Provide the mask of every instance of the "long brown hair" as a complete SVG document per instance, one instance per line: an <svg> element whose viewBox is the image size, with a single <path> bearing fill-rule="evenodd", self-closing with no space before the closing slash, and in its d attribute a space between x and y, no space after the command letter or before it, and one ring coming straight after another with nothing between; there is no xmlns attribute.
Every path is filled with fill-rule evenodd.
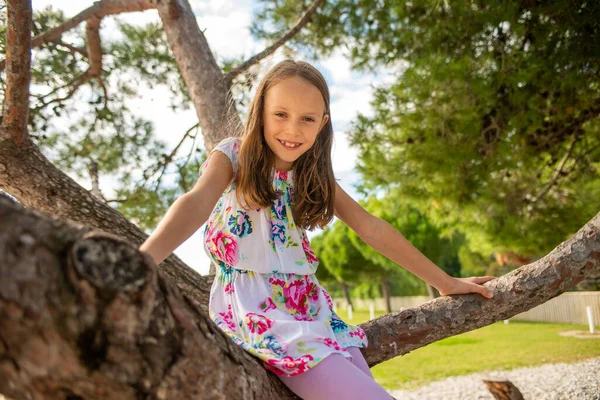
<svg viewBox="0 0 600 400"><path fill-rule="evenodd" d="M330 98L328 86L324 78L318 70L308 63L300 61L285 60L272 67L258 85L256 94L250 105L247 119L243 132L241 145L238 158L239 166L236 182L236 195L241 205L248 209L268 207L276 200L278 196L272 188L273 172L275 165L275 157L265 140L262 127L262 121L265 94L270 87L287 78L298 77L315 86L322 94L325 104L325 114L329 115L329 119L318 134L311 148L293 163L294 208L293 213L294 222L301 228L311 230L317 227L323 228L333 219L334 211L335 182L331 159L331 152L333 141L333 131L330 113Z"/></svg>

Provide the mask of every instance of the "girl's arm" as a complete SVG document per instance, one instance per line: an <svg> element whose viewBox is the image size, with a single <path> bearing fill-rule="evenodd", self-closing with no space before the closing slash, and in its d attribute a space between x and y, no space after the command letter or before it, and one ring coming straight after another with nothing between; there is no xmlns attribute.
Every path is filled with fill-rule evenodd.
<svg viewBox="0 0 600 400"><path fill-rule="evenodd" d="M443 295L475 292L480 293L486 297L492 297L491 292L485 286L477 285L495 278L490 276L465 278L454 278L438 267L413 246L402 234L386 221L372 215L356 202L336 183L335 206L335 215L355 231L364 242L380 253L403 267L437 289Z"/></svg>
<svg viewBox="0 0 600 400"><path fill-rule="evenodd" d="M216 151L210 155L210 160L194 187L188 192L178 198L169 208L166 214L155 230L140 247L139 250L148 253L158 265L161 262L205 223L221 195L233 178L233 170L232 165L228 157L220 151Z"/></svg>

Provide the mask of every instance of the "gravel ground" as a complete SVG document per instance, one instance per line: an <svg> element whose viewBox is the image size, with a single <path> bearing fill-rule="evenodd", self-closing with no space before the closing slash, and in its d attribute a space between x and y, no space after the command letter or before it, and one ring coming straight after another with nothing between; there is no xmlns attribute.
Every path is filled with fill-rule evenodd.
<svg viewBox="0 0 600 400"><path fill-rule="evenodd" d="M495 400L482 381L484 379L508 379L518 388L523 395L525 400L600 400L600 358L594 358L575 363L546 364L541 366L521 368L505 371L489 371L463 376L446 378L412 390L393 390L389 392L398 400Z"/></svg>

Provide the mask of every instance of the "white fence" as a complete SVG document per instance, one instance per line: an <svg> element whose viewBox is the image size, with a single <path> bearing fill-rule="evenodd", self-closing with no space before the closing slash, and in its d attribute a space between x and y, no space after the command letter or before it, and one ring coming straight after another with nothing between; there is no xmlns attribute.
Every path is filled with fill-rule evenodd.
<svg viewBox="0 0 600 400"><path fill-rule="evenodd" d="M595 324L600 325L600 291L582 291L580 292L566 292L528 311L514 316L510 319L515 320L548 322L578 324L587 325L588 323L586 309L587 305L591 307ZM429 296L407 296L403 297L391 297L391 306L393 311L415 307L420 305L430 300ZM354 309L368 310L370 305L374 303L375 310L385 310L385 302L383 298L378 298L374 299L353 299ZM345 299L336 298L333 305L338 309L347 309L347 303Z"/></svg>

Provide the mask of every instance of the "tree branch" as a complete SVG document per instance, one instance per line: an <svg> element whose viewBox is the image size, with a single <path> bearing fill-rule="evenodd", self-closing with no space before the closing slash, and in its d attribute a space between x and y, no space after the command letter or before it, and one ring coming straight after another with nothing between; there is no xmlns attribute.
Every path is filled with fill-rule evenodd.
<svg viewBox="0 0 600 400"><path fill-rule="evenodd" d="M574 147L575 143L577 142L578 136L577 134L573 134L572 140L567 151L559 163L558 167L555 171L552 177L538 195L531 199L530 204L534 204L538 201L545 196L550 189L556 182L559 177L566 162L570 156Z"/></svg>
<svg viewBox="0 0 600 400"><path fill-rule="evenodd" d="M0 314L0 392L12 398L62 399L67 398L100 399L221 399L225 398L262 399L291 399L296 398L285 386L261 366L259 361L243 351L204 314L198 312L186 301L170 279L160 272L149 256L119 237L98 231L87 232L64 221L55 220L2 198L0 204Z"/></svg>
<svg viewBox="0 0 600 400"><path fill-rule="evenodd" d="M49 217L0 197L0 303L0 392L16 398L62 398L67 394L88 399L181 398L241 398L246 399L293 398L289 391L253 357L223 334L205 314L185 299L167 277L159 272L149 256L119 237ZM521 313L547 301L587 278L600 277L600 212L570 239L564 242L544 258L485 284L495 293L494 299L488 300L477 294L444 296L413 308L389 314L362 325L369 339L369 347L362 351L371 366L450 336L476 329Z"/></svg>
<svg viewBox="0 0 600 400"><path fill-rule="evenodd" d="M89 56L88 58L90 66L88 72L90 77L95 78L103 91L104 97L104 105L105 109L108 108L108 92L102 77L102 59L103 55L101 46L100 29L101 18L93 17L86 21L86 42L87 52Z"/></svg>
<svg viewBox="0 0 600 400"><path fill-rule="evenodd" d="M86 45L90 67L88 71L90 77L97 78L101 77L102 69L102 54L101 41L99 31L101 18L93 17L86 21Z"/></svg>
<svg viewBox="0 0 600 400"><path fill-rule="evenodd" d="M326 0L315 0L311 5L303 16L297 20L295 24L285 35L275 42L275 43L249 59L225 75L226 82L230 85L234 78L273 53L278 48L295 36L302 28L310 22L310 20L317 10Z"/></svg>
<svg viewBox="0 0 600 400"><path fill-rule="evenodd" d="M38 98L42 103L31 110L35 112L51 104L58 102L64 101L70 99L85 82L90 78L89 69L79 76L75 78L70 82L63 86L56 88L50 92ZM61 97L57 97L50 100L46 102L45 99L60 90L60 89L70 88L68 92L65 96Z"/></svg>
<svg viewBox="0 0 600 400"><path fill-rule="evenodd" d="M81 12L72 18L66 21L61 25L34 37L31 42L31 48L38 47L46 43L59 39L62 34L72 29L84 21L94 17L100 19L106 16L111 15L119 14L127 12L138 12L156 8L156 0L102 0L94 3L94 5ZM4 69L5 65L5 59L0 62L0 71Z"/></svg>
<svg viewBox="0 0 600 400"><path fill-rule="evenodd" d="M26 207L44 212L59 218L76 222L84 226L97 228L128 239L132 243L141 245L149 236L113 208L100 201L87 190L54 166L36 146L18 147L11 141L0 141L0 188L11 194ZM187 302L194 305L202 312L207 312L209 294L212 278L204 277L181 261L173 252L160 265L161 271L166 272L184 294ZM0 130L0 138L4 135Z"/></svg>
<svg viewBox="0 0 600 400"><path fill-rule="evenodd" d="M157 3L157 10L162 21L166 37L196 110L204 139L205 148L210 151L214 145L227 136L234 136L239 133L242 123L221 70L217 64L205 38L198 26L196 18L187 0L164 0Z"/></svg>
<svg viewBox="0 0 600 400"><path fill-rule="evenodd" d="M420 306L385 315L362 325L367 334L369 345L363 352L369 365L372 366L439 340L486 326L524 312L557 296L587 278L600 276L600 212L571 238L557 246L551 253L540 259L484 284L494 293L494 299L485 299L478 294L444 296L427 302Z"/></svg>
<svg viewBox="0 0 600 400"><path fill-rule="evenodd" d="M6 91L3 112L2 125L5 134L19 146L31 143L27 130L29 107L29 89L31 77L31 32L32 16L31 1L25 0L7 0L6 53L8 64L6 75ZM0 133L0 139L4 139L4 135Z"/></svg>
<svg viewBox="0 0 600 400"><path fill-rule="evenodd" d="M88 58L88 54L86 49L81 48L74 46L59 39L55 39L55 40L50 41L55 44L66 48L73 54L77 53L86 58Z"/></svg>
<svg viewBox="0 0 600 400"><path fill-rule="evenodd" d="M195 125L188 129L180 141L176 146L171 152L170 154L165 157L165 159L160 162L156 167L150 176L150 177L154 175L160 168L161 172L155 184L154 192L157 192L161 180L167 167L173 160L179 149L187 137L191 137L190 135L193 130L199 127L199 123L196 123ZM196 137L194 135L194 140ZM189 156L188 159L189 162Z"/></svg>

